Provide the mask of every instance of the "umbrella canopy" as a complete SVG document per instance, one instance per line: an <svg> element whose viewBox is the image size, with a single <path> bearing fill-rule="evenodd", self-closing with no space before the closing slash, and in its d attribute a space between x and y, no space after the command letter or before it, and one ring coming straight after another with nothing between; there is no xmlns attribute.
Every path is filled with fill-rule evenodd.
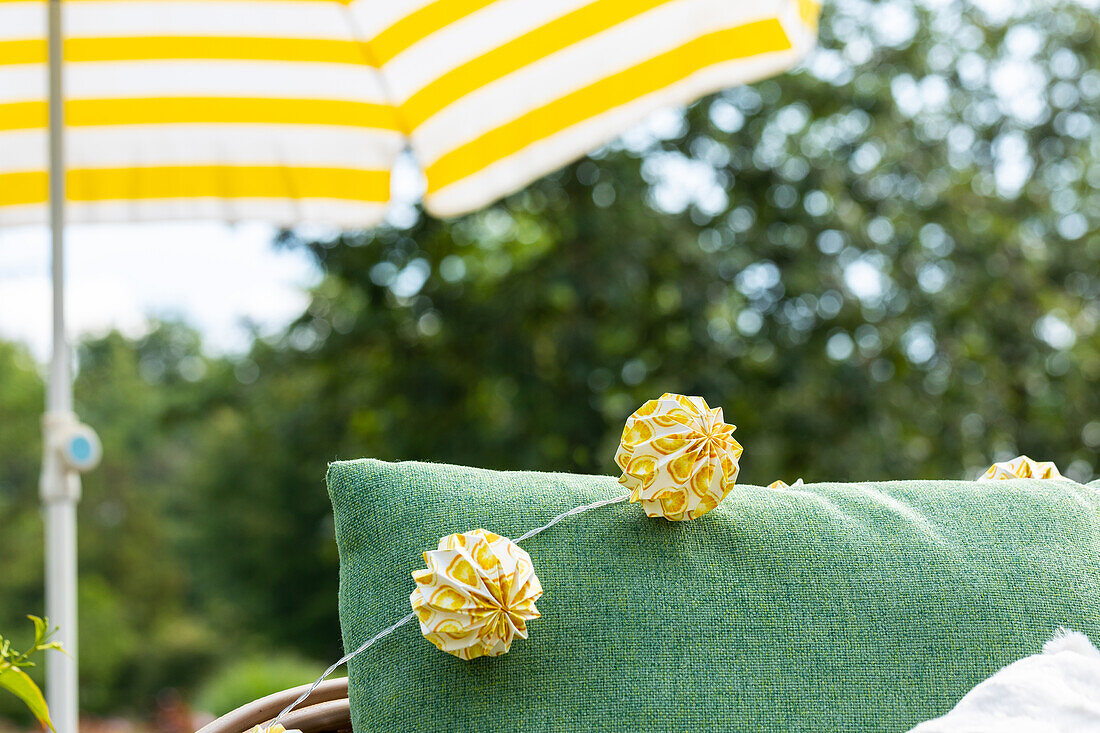
<svg viewBox="0 0 1100 733"><path fill-rule="evenodd" d="M179 218L262 219L284 224L311 222L357 227L379 223L390 195L390 171L401 150L409 147L426 176L425 207L438 216L470 212L593 150L657 107L689 102L704 93L771 75L795 64L814 42L817 0L364 0L65 0L63 8L65 87L66 218L70 223ZM47 23L43 0L0 1L0 225L47 222Z"/></svg>

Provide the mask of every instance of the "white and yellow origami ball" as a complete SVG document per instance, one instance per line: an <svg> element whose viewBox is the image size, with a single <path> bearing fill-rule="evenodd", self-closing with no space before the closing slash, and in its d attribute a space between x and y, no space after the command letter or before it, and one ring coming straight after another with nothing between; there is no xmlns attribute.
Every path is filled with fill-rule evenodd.
<svg viewBox="0 0 1100 733"><path fill-rule="evenodd" d="M1039 462L1022 455L1010 461L995 463L981 476L977 480L981 481L1013 479L1018 478L1057 479L1063 478L1054 462Z"/></svg>
<svg viewBox="0 0 1100 733"><path fill-rule="evenodd" d="M739 470L738 462L743 448L732 436L735 426L725 423L721 408L711 409L701 397L690 397L666 393L661 398L647 402L628 418L615 459L623 474L619 481L631 491L631 502L640 502L648 517L660 516L673 521L697 519L716 507L734 486Z"/></svg>
<svg viewBox="0 0 1100 733"><path fill-rule="evenodd" d="M411 573L418 586L410 597L411 605L419 620L422 634L442 651L467 660L482 656L498 656L508 651L515 636L527 639L526 622L540 616L534 603L543 593L529 554L510 540L482 529L450 535L441 539L437 550L423 553L427 568Z"/></svg>

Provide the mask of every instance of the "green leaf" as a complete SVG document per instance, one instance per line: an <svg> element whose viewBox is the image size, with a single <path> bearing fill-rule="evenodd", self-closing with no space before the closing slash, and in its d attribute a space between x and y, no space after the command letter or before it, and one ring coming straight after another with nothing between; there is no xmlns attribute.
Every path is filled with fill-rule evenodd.
<svg viewBox="0 0 1100 733"><path fill-rule="evenodd" d="M35 629L35 640L36 646L48 636L48 621L40 617L28 614L27 618L31 620Z"/></svg>
<svg viewBox="0 0 1100 733"><path fill-rule="evenodd" d="M28 675L19 668L8 668L0 672L0 687L9 691L24 702L40 723L46 726L52 731L54 730L45 700L40 689Z"/></svg>

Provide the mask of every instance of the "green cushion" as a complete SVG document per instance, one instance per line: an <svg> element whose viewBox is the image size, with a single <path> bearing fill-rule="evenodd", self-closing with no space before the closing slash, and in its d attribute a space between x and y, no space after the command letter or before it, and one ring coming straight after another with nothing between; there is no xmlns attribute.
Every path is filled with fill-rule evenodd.
<svg viewBox="0 0 1100 733"><path fill-rule="evenodd" d="M527 640L517 639L505 656L464 661L439 651L422 636L414 620L349 665L354 731L481 731L593 730L900 731L948 711L972 686L1021 656L1035 653L1060 624L1100 639L1100 491L1065 480L987 482L908 481L849 484L824 483L780 491L739 484L718 508L697 521L677 523L647 518L637 505L617 504L572 517L524 543L545 591ZM411 574L442 536L480 527L513 538L576 505L624 493L614 477L489 471L445 465L364 460L331 464L328 477L341 559L340 613L345 645L349 650L410 611Z"/></svg>

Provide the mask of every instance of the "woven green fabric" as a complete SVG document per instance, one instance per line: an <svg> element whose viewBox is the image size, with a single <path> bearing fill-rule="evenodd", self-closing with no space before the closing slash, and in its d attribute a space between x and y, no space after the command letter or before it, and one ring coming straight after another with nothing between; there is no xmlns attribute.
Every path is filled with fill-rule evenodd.
<svg viewBox="0 0 1100 733"><path fill-rule="evenodd" d="M545 591L527 640L517 639L507 655L466 662L443 653L423 639L414 620L349 665L354 731L814 731L900 731L948 711L970 688L1008 663L1037 651L1058 625L1067 625L1100 640L1100 491L1068 481L1015 480L977 483L916 481L813 485L780 491L739 484L717 509L693 523L648 519L637 505L617 504L572 517L524 543ZM411 571L422 566L421 554L445 535L481 527L512 538L575 506L624 492L613 477L494 472L455 466L363 460L331 464L328 476L341 558L340 612L345 644L349 651L410 611Z"/></svg>

